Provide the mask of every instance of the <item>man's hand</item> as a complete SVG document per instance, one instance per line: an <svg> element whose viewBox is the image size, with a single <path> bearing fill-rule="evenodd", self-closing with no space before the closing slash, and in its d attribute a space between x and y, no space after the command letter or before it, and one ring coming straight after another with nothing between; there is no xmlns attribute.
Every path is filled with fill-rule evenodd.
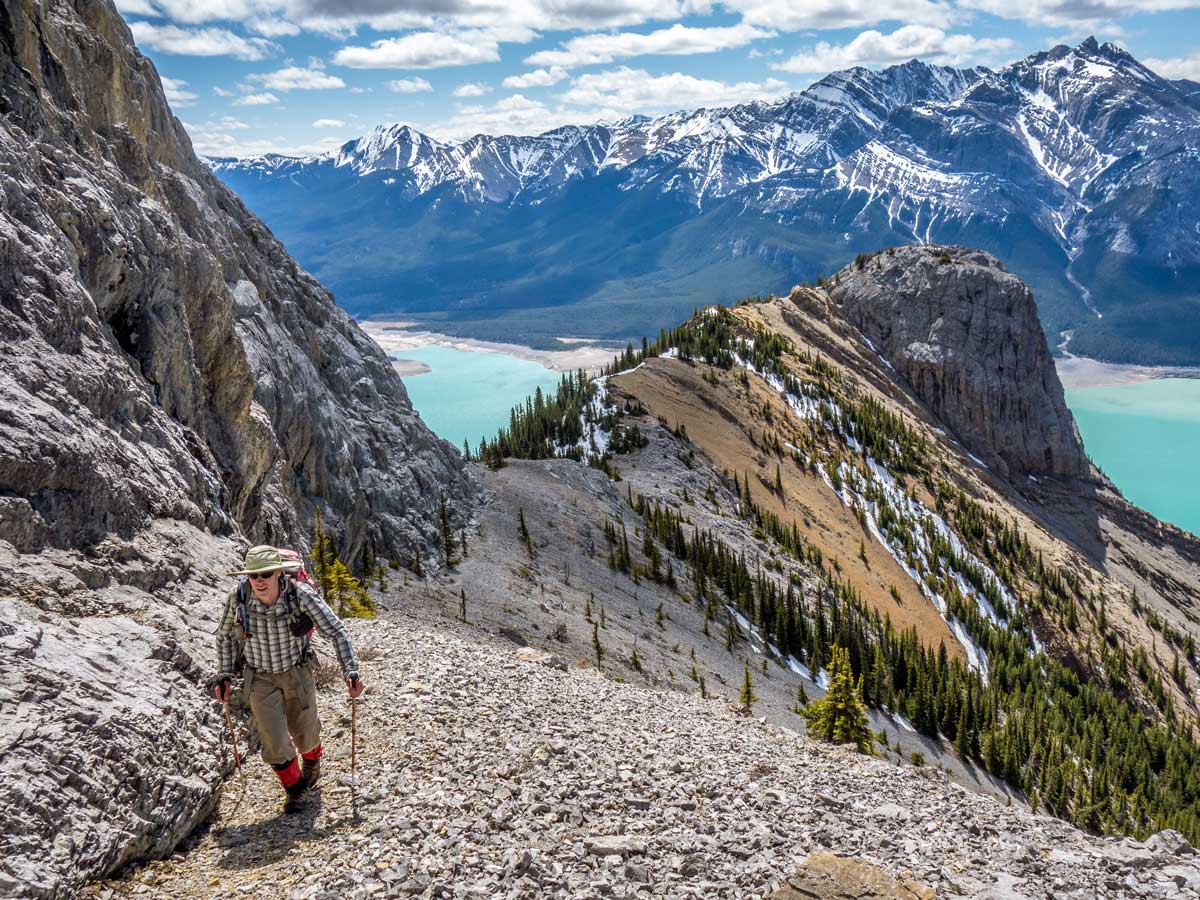
<svg viewBox="0 0 1200 900"><path fill-rule="evenodd" d="M357 698L363 693L364 687L363 683L357 674L353 674L345 679L348 687L349 696L353 699Z"/></svg>
<svg viewBox="0 0 1200 900"><path fill-rule="evenodd" d="M228 704L232 691L232 686L231 679L227 677L223 677L216 680L212 686L212 692L215 699L224 704Z"/></svg>

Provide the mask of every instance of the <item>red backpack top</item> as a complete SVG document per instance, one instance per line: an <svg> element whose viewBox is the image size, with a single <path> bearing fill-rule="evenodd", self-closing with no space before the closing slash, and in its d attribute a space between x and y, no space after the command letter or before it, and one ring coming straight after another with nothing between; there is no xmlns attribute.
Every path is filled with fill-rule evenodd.
<svg viewBox="0 0 1200 900"><path fill-rule="evenodd" d="M319 584L306 570L303 559L300 553L292 549L282 548L277 548L280 555L285 560L285 572L294 578L296 582L307 584L319 593Z"/></svg>

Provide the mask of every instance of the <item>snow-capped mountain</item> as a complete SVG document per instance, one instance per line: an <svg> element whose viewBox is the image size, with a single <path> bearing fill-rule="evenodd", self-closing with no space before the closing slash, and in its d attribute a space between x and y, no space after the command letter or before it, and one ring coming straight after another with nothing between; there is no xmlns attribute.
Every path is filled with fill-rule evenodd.
<svg viewBox="0 0 1200 900"><path fill-rule="evenodd" d="M857 68L835 73L783 100L558 129L538 136L482 136L442 143L405 125L384 126L325 155L211 160L212 167L279 231L292 248L357 313L400 311L422 315L453 331L519 332L528 339L565 332L624 337L671 319L673 313L723 296L732 272L758 279L766 292L835 268L857 252L907 242L963 242L989 249L1034 285L1048 331L1074 330L1072 349L1101 357L1200 363L1200 158L1200 94L1195 83L1162 79L1118 47L1088 39L1076 47L1059 46L996 71L933 66L914 61L878 72Z"/></svg>

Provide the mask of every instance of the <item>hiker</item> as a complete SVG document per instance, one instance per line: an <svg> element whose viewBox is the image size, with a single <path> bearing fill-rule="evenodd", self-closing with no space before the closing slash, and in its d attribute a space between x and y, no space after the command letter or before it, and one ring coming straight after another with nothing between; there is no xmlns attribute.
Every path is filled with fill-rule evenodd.
<svg viewBox="0 0 1200 900"><path fill-rule="evenodd" d="M285 790L285 814L299 811L305 791L319 780L322 750L310 638L314 626L334 643L351 698L356 698L364 691L354 651L346 628L311 586L291 576L303 570L298 557L264 545L249 549L242 570L228 574L245 578L229 596L217 631L218 674L212 685L212 693L221 703L228 703L240 653L243 663L243 696L247 696L262 742L262 760L271 765ZM298 749L303 763L296 761Z"/></svg>

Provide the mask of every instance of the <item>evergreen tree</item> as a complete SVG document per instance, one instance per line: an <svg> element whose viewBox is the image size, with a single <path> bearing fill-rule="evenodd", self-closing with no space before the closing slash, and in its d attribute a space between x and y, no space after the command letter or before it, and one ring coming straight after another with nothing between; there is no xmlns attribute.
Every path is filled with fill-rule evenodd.
<svg viewBox="0 0 1200 900"><path fill-rule="evenodd" d="M754 692L752 679L748 665L744 665L744 677L739 696L739 701L744 710L748 713L752 713L753 705L759 698Z"/></svg>
<svg viewBox="0 0 1200 900"><path fill-rule="evenodd" d="M533 542L526 522L523 507L519 509L518 520L518 535L528 557L532 560L535 556L535 552Z"/></svg>
<svg viewBox="0 0 1200 900"><path fill-rule="evenodd" d="M463 623L467 622L465 590L460 588L460 602L459 607L460 619Z"/></svg>
<svg viewBox="0 0 1200 900"><path fill-rule="evenodd" d="M604 655L603 648L598 633L598 623L593 623L593 647L596 664L598 670L602 668L602 662Z"/></svg>
<svg viewBox="0 0 1200 900"><path fill-rule="evenodd" d="M353 577L346 565L340 560L336 560L330 570L331 590L327 598L341 618L373 618L376 610L375 605L364 585Z"/></svg>
<svg viewBox="0 0 1200 900"><path fill-rule="evenodd" d="M463 559L467 558L469 555L467 539L465 528L460 530L460 542Z"/></svg>
<svg viewBox="0 0 1200 900"><path fill-rule="evenodd" d="M459 561L457 553L458 549L457 539L452 530L449 520L444 493L439 492L438 512L440 533L447 565L452 566L456 565Z"/></svg>
<svg viewBox="0 0 1200 900"><path fill-rule="evenodd" d="M323 527L320 508L316 507L315 512L314 540L312 553L313 559L314 572L322 594L328 599L332 588L332 566L336 557L331 539Z"/></svg>
<svg viewBox="0 0 1200 900"><path fill-rule="evenodd" d="M860 696L861 684L855 687L848 650L836 644L832 648L830 667L830 686L824 697L809 704L805 712L809 733L815 737L836 743L853 743L859 752L867 754L871 752L871 736L868 719Z"/></svg>

